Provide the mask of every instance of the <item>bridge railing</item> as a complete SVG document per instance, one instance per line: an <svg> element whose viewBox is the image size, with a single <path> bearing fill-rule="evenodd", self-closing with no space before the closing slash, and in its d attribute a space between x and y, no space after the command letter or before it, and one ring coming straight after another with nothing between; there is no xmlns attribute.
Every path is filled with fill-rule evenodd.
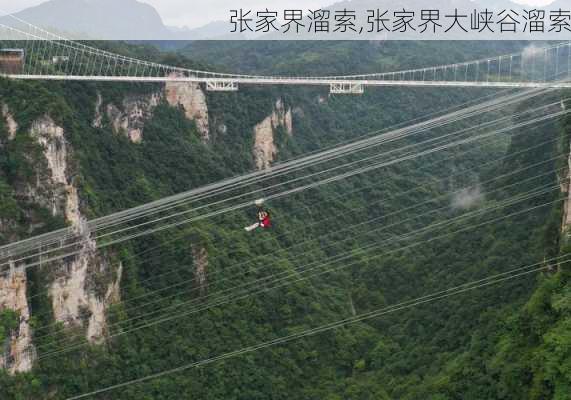
<svg viewBox="0 0 571 400"><path fill-rule="evenodd" d="M342 82L358 85L367 82L476 82L484 83L497 82L545 82L569 77L571 73L571 42L560 43L544 47L531 46L518 53L452 64L398 71L352 75L320 76L273 76L236 74L197 70L167 65L120 55L79 42L69 40L64 37L35 26L12 15L13 25L0 24L0 48L21 48L25 54L19 74L15 74L13 69L2 71L2 54L0 54L0 73L11 75L24 75L30 77L78 77L157 78L157 80L192 80L205 82L213 88L234 89L238 82L268 84L277 83L322 84L330 86Z"/></svg>

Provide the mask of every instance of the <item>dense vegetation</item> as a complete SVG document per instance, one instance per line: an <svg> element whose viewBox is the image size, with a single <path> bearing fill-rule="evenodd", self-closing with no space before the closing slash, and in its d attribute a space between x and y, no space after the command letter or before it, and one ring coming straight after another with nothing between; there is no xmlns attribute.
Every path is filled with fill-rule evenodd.
<svg viewBox="0 0 571 400"><path fill-rule="evenodd" d="M272 202L276 225L272 231L245 235L242 228L252 217L240 211L152 235L114 249L114 257L123 261L125 268L121 297L128 302L116 306L109 319L125 330L138 325L132 318L198 298L196 286L174 286L195 276L191 244L202 244L209 253L209 293L217 293L271 274L283 273L342 254L352 254L339 270L113 338L106 344L42 360L32 373L11 377L0 372L0 399L59 399L196 361L499 273L569 251L567 242L560 240L561 194L555 190L530 200L389 244L397 236L466 212L451 205L448 193L478 183L485 196L476 206L483 208L542 185L556 184L567 150L571 121L558 121L533 128L511 132L467 146L413 160ZM100 398L143 399L392 399L565 399L571 391L571 310L569 269L565 263L551 272L514 280L275 347L123 389ZM0 98L8 104L20 126L16 141L6 141L6 127L0 124L0 218L16 220L18 238L61 226L62 221L15 198L14 187L30 178L39 149L25 132L34 119L48 112L63 127L73 148L75 179L80 188L84 209L92 218L251 170L252 127L270 113L277 97L295 110L293 137L278 131L281 161L493 93L479 90L387 89L367 92L363 97L330 97L319 89L292 90L247 88L236 94L209 94L210 120L223 123L228 129L219 131L213 122L212 143L202 144L194 124L186 120L181 111L162 104L145 126L143 143L133 144L123 136L92 126L97 90L105 101L118 101L126 95L158 90L149 86L27 83L0 82ZM298 72L303 65L339 72L359 69L374 57L389 67L410 65L415 59L431 65L458 54L471 58L494 51L480 43L471 50L461 44L391 45L381 49L369 43L291 44L279 50L265 43L255 50L264 68ZM30 272L35 327L52 323L40 270ZM232 51L234 44L207 52L230 58L243 68L251 66ZM546 203L550 205L478 228L479 223ZM397 143L411 145L443 132L437 131ZM11 315L0 318L0 340L11 322ZM35 342L45 351L52 349L51 337ZM169 57L184 65L184 57L153 53L152 57ZM36 232L24 229L37 220L45 222ZM144 48L122 46L121 51L139 54ZM544 162L536 168L509 175L525 166ZM61 340L70 335L56 326L54 331ZM499 52L519 46L510 42L502 47ZM304 47L302 58L290 57ZM375 245L369 252L360 250L365 245Z"/></svg>

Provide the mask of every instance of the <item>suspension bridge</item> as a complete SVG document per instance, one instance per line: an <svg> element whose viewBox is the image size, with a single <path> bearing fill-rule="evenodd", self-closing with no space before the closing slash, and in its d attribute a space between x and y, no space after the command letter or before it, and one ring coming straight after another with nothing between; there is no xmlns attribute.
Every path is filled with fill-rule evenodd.
<svg viewBox="0 0 571 400"><path fill-rule="evenodd" d="M192 82L205 85L207 90L225 92L237 91L241 85L289 85L326 86L332 94L363 94L365 87L394 86L417 87L481 87L504 88L571 88L571 41L542 47L529 47L521 52L465 62L397 71L355 75L319 76L277 76L234 74L198 70L167 65L120 55L79 42L72 41L12 16L13 25L0 24L0 48L4 49L4 59L0 59L0 75L14 79L80 81L137 82Z"/></svg>
<svg viewBox="0 0 571 400"><path fill-rule="evenodd" d="M0 271L14 275L15 268L43 267L78 254L90 243L98 250L187 224L249 208L253 197L261 195L274 201L325 185L431 155L459 149L480 151L478 145L506 133L521 135L530 128L567 115L570 111L555 101L513 114L510 107L534 99L536 103L548 89L571 88L571 42L537 48L531 47L519 53L461 63L386 73L321 77L291 77L226 74L175 67L118 55L86 44L68 40L17 19L17 26L0 25L1 48L0 74L11 79L129 82L193 82L202 84L210 91L237 91L241 85L308 85L329 87L331 94L361 94L366 87L385 86L482 87L529 89L477 101L420 121L407 121L409 125L395 127L274 165L268 170L248 173L85 222L83 227L67 227L35 237L0 246ZM185 301L173 306L157 307L157 311L132 313L141 306L129 302L157 294L159 290L124 300L129 306L129 318L109 324L109 338L125 335L288 286L301 281L323 276L360 263L355 255L367 255L373 260L408 249L412 250L429 243L556 204L563 199L545 199L546 195L560 191L560 185L552 182L545 184L542 180L546 174L564 170L534 171L540 166L565 154L492 177L486 184L495 183L498 194L522 183L502 183L502 179L525 171L532 175L525 180L533 187L477 209L444 216L427 225L419 218L448 210L448 202L439 208L424 210L434 199L394 211L390 216L399 218L389 225L385 215L360 221L342 230L348 234L357 231L386 235L363 237L359 247L320 260L296 264L292 272L256 270L260 275L243 283L217 287L224 279L241 278L242 268L254 260L245 260L228 266L232 273L228 278L217 277L210 293L186 300L190 291L183 288L174 294ZM571 259L566 255L523 266L519 265L459 286L450 286L439 291L315 327L287 336L245 346L234 351L212 356L171 369L92 391L72 398L80 399L249 353L446 298L547 270L557 263L570 263ZM51 324L35 327L34 340L43 339L29 357L41 361L69 354L87 346L80 332L61 337ZM288 259L305 254L302 246L316 241L318 237L309 237L281 250L280 255ZM555 137L501 158L518 156L554 142ZM492 116L485 122L471 120L505 108L506 116ZM346 239L330 239L329 248L345 243ZM413 225L393 235L387 233L407 223ZM439 129L445 130L433 138L420 135ZM192 285L194 281L182 281L166 289ZM447 200L459 191L442 193L440 200ZM424 187L420 185L400 194L404 197ZM512 212L497 217L492 213L509 208ZM148 257L156 249L145 250L144 255ZM538 200L536 205L525 204L530 200ZM403 140L418 137L412 144ZM470 127L456 127L459 122ZM316 226L324 220L311 221ZM296 247L299 253L289 254ZM350 193L340 193L341 199Z"/></svg>

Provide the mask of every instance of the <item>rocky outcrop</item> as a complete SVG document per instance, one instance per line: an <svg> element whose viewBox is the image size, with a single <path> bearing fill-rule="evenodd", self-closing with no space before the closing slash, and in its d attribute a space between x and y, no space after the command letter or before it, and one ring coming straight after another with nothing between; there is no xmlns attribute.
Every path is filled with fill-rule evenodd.
<svg viewBox="0 0 571 400"><path fill-rule="evenodd" d="M204 246L192 244L191 249L192 254L195 268L194 275L195 286L197 287L201 295L205 294L207 290L207 286L208 254L206 249Z"/></svg>
<svg viewBox="0 0 571 400"><path fill-rule="evenodd" d="M134 143L140 143L143 138L143 131L145 123L148 119L152 118L154 110L160 102L161 98L161 94L155 93L150 95L140 96L132 96L128 97L123 100L120 108L113 104L109 103L106 108L106 113L111 125L112 129L115 134L124 134ZM97 109L94 122L94 126L102 124L98 119ZM100 109L102 104L98 105Z"/></svg>
<svg viewBox="0 0 571 400"><path fill-rule="evenodd" d="M56 125L49 116L45 116L32 123L30 133L42 147L48 170L38 170L35 186L28 185L26 195L31 202L37 203L51 210L53 216L62 215L73 225L78 225L81 219L79 208L79 201L77 188L68 182L68 145L65 138L63 128Z"/></svg>
<svg viewBox="0 0 571 400"><path fill-rule="evenodd" d="M107 332L107 322L106 317L108 312L109 306L120 301L120 286L122 275L123 267L120 263L113 275L111 266L105 259L101 259L99 263L94 263L96 270L91 273L88 270L88 278L90 278L87 285L88 299L88 304L87 308L90 313L87 328L87 337L90 342L97 343L101 343ZM98 286L104 289L104 293L98 290Z"/></svg>
<svg viewBox="0 0 571 400"><path fill-rule="evenodd" d="M210 138L209 127L209 115L206 97L204 92L197 83L189 82L167 82L165 86L165 96L169 105L183 108L187 119L194 121L203 141L208 142Z"/></svg>
<svg viewBox="0 0 571 400"><path fill-rule="evenodd" d="M269 169L277 154L277 148L274 142L274 131L270 116L254 127L254 147L253 152L255 164L258 170Z"/></svg>
<svg viewBox="0 0 571 400"><path fill-rule="evenodd" d="M47 170L38 171L36 186L29 189L30 195L40 202L51 201L53 215L63 215L77 233L80 244L76 254L49 266L51 283L49 289L55 319L66 324L86 327L88 341L97 342L105 335L105 314L110 302L114 300L115 287L119 284L120 273L113 277L113 270L106 258L98 255L95 241L90 239L86 221L80 210L80 201L77 188L73 183L71 169L69 163L71 149L65 138L64 130L55 124L49 116L45 116L32 124L30 133L41 145L47 166Z"/></svg>
<svg viewBox="0 0 571 400"><path fill-rule="evenodd" d="M88 240L79 253L62 263L51 273L55 276L49 290L55 320L62 322L66 326L77 326L86 328L86 337L92 343L101 343L107 332L107 326L106 317L109 306L119 300L119 289L122 272L121 264L114 274L112 267L106 259L97 255L94 241Z"/></svg>
<svg viewBox="0 0 571 400"><path fill-rule="evenodd" d="M563 207L563 219L561 225L563 231L569 230L571 226L571 148L570 146L568 158L568 163L565 178L561 180L561 189L565 196Z"/></svg>
<svg viewBox="0 0 571 400"><path fill-rule="evenodd" d="M92 127L103 128L103 116L106 115L115 134L124 134L134 143L140 143L143 139L144 123L151 118L155 109L164 97L170 106L183 108L187 120L194 121L203 141L208 142L210 138L208 107L205 94L198 84L185 82L166 82L164 90L164 95L160 92L147 95L135 95L126 97L119 105L108 103L104 108L104 100L99 92L97 95L94 118L92 122Z"/></svg>
<svg viewBox="0 0 571 400"><path fill-rule="evenodd" d="M31 333L29 322L29 309L27 297L27 280L25 271L21 269L16 270L13 266L10 271L0 276L0 311L7 309L15 311L19 317L17 328L13 332L8 332L8 336L5 343L0 343L0 368L4 368L13 374L19 372L26 372L31 370L35 356L35 350L32 344Z"/></svg>
<svg viewBox="0 0 571 400"><path fill-rule="evenodd" d="M100 93L98 92L97 91L97 95L95 107L95 115L94 119L92 123L92 126L96 128L102 128L103 124L103 114L101 109L103 104L103 99Z"/></svg>
<svg viewBox="0 0 571 400"><path fill-rule="evenodd" d="M282 101L278 100L275 104L274 109L270 115L254 127L254 144L253 151L254 161L257 169L261 170L269 168L274 160L278 150L275 144L275 132L278 127L283 127L288 135L293 135L293 129L292 112L289 108L286 110Z"/></svg>
<svg viewBox="0 0 571 400"><path fill-rule="evenodd" d="M10 111L8 105L3 103L2 108L2 115L5 121L7 127L8 135L8 139L12 141L15 137L18 129L18 125Z"/></svg>

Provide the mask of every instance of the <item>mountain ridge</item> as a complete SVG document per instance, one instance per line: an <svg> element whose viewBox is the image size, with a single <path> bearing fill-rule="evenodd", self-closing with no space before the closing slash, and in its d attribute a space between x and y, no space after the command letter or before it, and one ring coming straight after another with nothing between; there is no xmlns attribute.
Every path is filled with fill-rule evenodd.
<svg viewBox="0 0 571 400"><path fill-rule="evenodd" d="M74 32L98 39L141 40L221 40L230 38L230 26L227 21L217 20L208 22L202 26L194 28L167 26L163 21L159 13L152 5L136 0L48 0L36 6L27 8L14 14L15 16L33 24L61 32ZM431 9L452 10L456 7L463 9L472 7L476 4L491 9L523 8L524 6L509 0L440 0L430 4ZM352 10L384 8L394 8L389 1L353 0L336 2L323 9L346 8ZM398 5L407 9L418 8L416 0L406 0ZM549 8L565 8L565 0L556 0ZM7 23L8 17L1 17L0 22ZM255 38L255 34L242 38ZM232 39L237 40L236 34L232 34Z"/></svg>

